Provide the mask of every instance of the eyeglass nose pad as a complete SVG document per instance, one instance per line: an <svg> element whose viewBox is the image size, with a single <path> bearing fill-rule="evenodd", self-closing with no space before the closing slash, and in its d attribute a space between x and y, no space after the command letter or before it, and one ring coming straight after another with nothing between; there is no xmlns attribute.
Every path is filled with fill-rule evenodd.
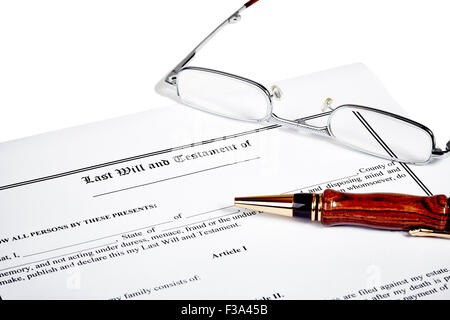
<svg viewBox="0 0 450 320"><path fill-rule="evenodd" d="M271 87L272 95L275 99L279 101L280 100L282 99L283 93L281 89L276 85L272 85Z"/></svg>
<svg viewBox="0 0 450 320"><path fill-rule="evenodd" d="M322 112L326 112L328 109L332 111L335 109L333 108L332 107L333 102L334 102L332 98L327 98L324 102L321 107Z"/></svg>

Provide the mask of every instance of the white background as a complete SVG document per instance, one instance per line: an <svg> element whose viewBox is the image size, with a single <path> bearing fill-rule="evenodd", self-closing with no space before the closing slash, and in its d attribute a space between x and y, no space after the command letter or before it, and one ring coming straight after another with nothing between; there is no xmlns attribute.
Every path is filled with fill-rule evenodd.
<svg viewBox="0 0 450 320"><path fill-rule="evenodd" d="M172 103L154 92L155 83L220 22L246 1L238 0L104 1L93 0L60 1L0 1L0 142L146 110ZM412 118L429 126L436 134L441 147L450 139L449 120L450 99L448 95L450 67L450 56L448 0L377 0L316 0L312 1L286 0L261 0L244 13L241 23L228 27L201 52L194 65L214 68L234 73L266 83L356 62L363 62L374 72L393 96Z"/></svg>

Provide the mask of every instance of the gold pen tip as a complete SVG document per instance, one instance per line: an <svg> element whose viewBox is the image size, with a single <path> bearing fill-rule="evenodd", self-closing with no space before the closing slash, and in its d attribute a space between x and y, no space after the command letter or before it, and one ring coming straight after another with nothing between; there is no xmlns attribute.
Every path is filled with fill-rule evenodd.
<svg viewBox="0 0 450 320"><path fill-rule="evenodd" d="M270 195L268 196L255 196L239 197L235 197L235 202L250 201L254 202L252 201L258 202L256 201L263 202L278 202L289 203L293 202L293 195Z"/></svg>
<svg viewBox="0 0 450 320"><path fill-rule="evenodd" d="M270 196L262 196L240 197L235 197L234 206L241 208L252 210L261 211L274 214L292 217L293 213L293 195L274 195Z"/></svg>

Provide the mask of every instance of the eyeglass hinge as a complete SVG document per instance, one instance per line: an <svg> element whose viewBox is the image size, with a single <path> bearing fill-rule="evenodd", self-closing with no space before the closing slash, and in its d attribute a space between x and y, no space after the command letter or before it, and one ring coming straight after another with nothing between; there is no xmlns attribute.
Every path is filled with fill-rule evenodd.
<svg viewBox="0 0 450 320"><path fill-rule="evenodd" d="M175 75L169 77L169 82L174 85L177 83L177 76Z"/></svg>
<svg viewBox="0 0 450 320"><path fill-rule="evenodd" d="M447 146L447 147L445 151L441 150L443 149L437 148L433 149L432 154L436 156L441 156L450 152L450 149L448 145Z"/></svg>
<svg viewBox="0 0 450 320"><path fill-rule="evenodd" d="M232 24L239 22L241 19L241 15L238 13L237 13L233 15L228 19L228 23L231 23L229 24L234 23Z"/></svg>
<svg viewBox="0 0 450 320"><path fill-rule="evenodd" d="M174 70L170 72L166 77L165 81L170 84L172 85L176 85L177 79L177 74L175 70Z"/></svg>

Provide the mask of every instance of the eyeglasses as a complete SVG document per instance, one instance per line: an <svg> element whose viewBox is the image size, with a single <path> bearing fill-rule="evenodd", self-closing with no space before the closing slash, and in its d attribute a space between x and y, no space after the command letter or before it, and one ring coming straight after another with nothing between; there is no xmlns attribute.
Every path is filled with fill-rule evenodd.
<svg viewBox="0 0 450 320"><path fill-rule="evenodd" d="M414 164L424 164L429 162L434 158L441 157L450 152L450 140L447 144L445 151L436 147L435 138L431 130L421 124L401 116L377 109L364 106L347 104L332 109L330 98L324 104L323 113L295 120L290 120L279 117L273 113L273 101L282 99L282 90L276 86L268 88L252 80L228 73L206 68L187 66L203 46L226 25L240 21L242 12L259 0L251 0L246 3L224 21L203 40L156 85L157 92L178 102L203 111L233 119L256 122L267 122L284 126L308 130L315 133L332 138L344 145L348 146L359 151L390 160ZM309 120L328 116L327 126L312 125Z"/></svg>

